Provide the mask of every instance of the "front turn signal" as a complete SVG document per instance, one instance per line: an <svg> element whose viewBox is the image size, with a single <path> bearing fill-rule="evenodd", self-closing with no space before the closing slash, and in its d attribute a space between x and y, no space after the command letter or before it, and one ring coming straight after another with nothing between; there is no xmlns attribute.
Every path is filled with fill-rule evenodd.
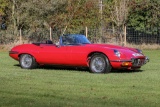
<svg viewBox="0 0 160 107"><path fill-rule="evenodd" d="M130 64L130 62L124 62L123 61L122 66L129 66Z"/></svg>

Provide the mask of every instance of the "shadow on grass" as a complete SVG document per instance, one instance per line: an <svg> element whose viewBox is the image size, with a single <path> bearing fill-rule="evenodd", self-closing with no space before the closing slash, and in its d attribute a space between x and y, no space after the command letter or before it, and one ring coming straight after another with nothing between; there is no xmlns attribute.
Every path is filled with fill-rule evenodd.
<svg viewBox="0 0 160 107"><path fill-rule="evenodd" d="M54 65L42 65L44 66L39 66L35 69L39 69L52 70L61 70L76 71L85 72L89 72L89 68L85 67L74 67L68 66ZM136 70L113 70L109 73L134 73L143 72L143 70L138 69ZM21 65L17 64L13 66L20 67L20 66Z"/></svg>
<svg viewBox="0 0 160 107"><path fill-rule="evenodd" d="M16 67L20 67L20 65L18 64L13 65Z"/></svg>
<svg viewBox="0 0 160 107"><path fill-rule="evenodd" d="M89 68L85 67L75 67L67 66L53 65L43 65L45 66L40 66L36 69L40 69L53 70L65 70L72 71L76 71L89 72Z"/></svg>
<svg viewBox="0 0 160 107"><path fill-rule="evenodd" d="M144 71L139 69L137 70L112 70L111 73L133 73L142 72Z"/></svg>
<svg viewBox="0 0 160 107"><path fill-rule="evenodd" d="M42 65L44 66L39 66L35 69L39 69L52 70L62 70L75 71L80 71L89 72L89 68L85 67L74 67L68 66L54 65ZM20 68L22 67L18 64L13 65L16 67L20 67Z"/></svg>

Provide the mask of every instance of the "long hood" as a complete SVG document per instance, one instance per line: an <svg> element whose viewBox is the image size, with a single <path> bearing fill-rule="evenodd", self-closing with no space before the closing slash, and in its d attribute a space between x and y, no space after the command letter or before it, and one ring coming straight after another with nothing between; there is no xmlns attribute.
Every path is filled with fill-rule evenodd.
<svg viewBox="0 0 160 107"><path fill-rule="evenodd" d="M117 50L122 54L127 57L144 57L144 55L142 53L138 52L138 49L126 47L116 45L106 44L90 44L91 46L99 48L109 49L113 50Z"/></svg>
<svg viewBox="0 0 160 107"><path fill-rule="evenodd" d="M125 47L116 45L106 44L90 44L95 47L99 47L111 49L123 49L121 50L126 49L124 50L128 49L126 50L131 50L135 52L136 52L138 51L134 48Z"/></svg>

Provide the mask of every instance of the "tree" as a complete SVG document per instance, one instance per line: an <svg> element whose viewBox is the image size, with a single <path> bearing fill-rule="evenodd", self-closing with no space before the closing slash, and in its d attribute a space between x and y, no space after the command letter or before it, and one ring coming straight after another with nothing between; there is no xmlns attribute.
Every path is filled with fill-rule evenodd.
<svg viewBox="0 0 160 107"><path fill-rule="evenodd" d="M118 29L118 32L117 32L120 38L121 43L119 44L124 45L126 44L126 30L127 20L129 8L129 0L114 0L112 1L111 2L109 7L108 7L110 11L110 18L112 22L113 28L114 30L114 26L115 24ZM124 35L124 39L123 38ZM123 42L124 41L124 44Z"/></svg>
<svg viewBox="0 0 160 107"><path fill-rule="evenodd" d="M0 29L6 30L7 26L6 25L6 10L8 6L8 0L0 0Z"/></svg>
<svg viewBox="0 0 160 107"><path fill-rule="evenodd" d="M15 36L19 35L18 29L19 30L23 29L28 30L30 30L30 32L34 32L38 30L38 28L44 28L42 29L48 28L49 30L49 22L48 24L47 20L51 13L53 13L59 3L65 1L63 0L20 0L22 1L16 0L10 0L8 9L9 8L7 12L8 18L9 19L8 21L10 24L10 30L14 31L13 32L14 37ZM31 33L30 34L31 36Z"/></svg>
<svg viewBox="0 0 160 107"><path fill-rule="evenodd" d="M3 16L1 15L6 15L6 9L8 6L8 0L0 0L0 15Z"/></svg>
<svg viewBox="0 0 160 107"><path fill-rule="evenodd" d="M25 14L25 10L26 8L24 6L27 1L28 0L20 0L22 1L15 0L11 0L7 3L9 3L9 6L7 10L8 22L9 24L10 22L10 27L9 25L10 29L14 30L13 31L13 35L18 36L18 29L20 29L24 26L25 20L24 20L27 16L26 12Z"/></svg>
<svg viewBox="0 0 160 107"><path fill-rule="evenodd" d="M75 28L79 33L79 30L86 26L91 27L89 28L97 26L98 20L98 9L96 4L96 0L68 0L63 4L59 4L59 5L56 10L57 10L56 13L54 13L50 19L50 23L51 23L53 28L55 28L55 27L63 31L67 26L67 31L71 33L71 32L73 33Z"/></svg>
<svg viewBox="0 0 160 107"><path fill-rule="evenodd" d="M159 12L160 8L160 1L158 0L142 0L136 1L138 0L134 0L131 2L132 6L131 9L129 13L130 15L129 14L128 26L135 28L137 30L150 32L151 31L158 32L158 28L160 27L160 10Z"/></svg>

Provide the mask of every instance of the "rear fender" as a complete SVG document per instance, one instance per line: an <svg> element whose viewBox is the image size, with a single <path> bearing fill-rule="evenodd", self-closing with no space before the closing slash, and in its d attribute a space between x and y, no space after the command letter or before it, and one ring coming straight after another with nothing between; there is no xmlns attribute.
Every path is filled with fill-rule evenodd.
<svg viewBox="0 0 160 107"><path fill-rule="evenodd" d="M35 58L36 61L36 58L34 54L30 53L23 52L25 53L20 53L18 56L19 60L20 58L20 56L24 54L26 54L30 55Z"/></svg>

